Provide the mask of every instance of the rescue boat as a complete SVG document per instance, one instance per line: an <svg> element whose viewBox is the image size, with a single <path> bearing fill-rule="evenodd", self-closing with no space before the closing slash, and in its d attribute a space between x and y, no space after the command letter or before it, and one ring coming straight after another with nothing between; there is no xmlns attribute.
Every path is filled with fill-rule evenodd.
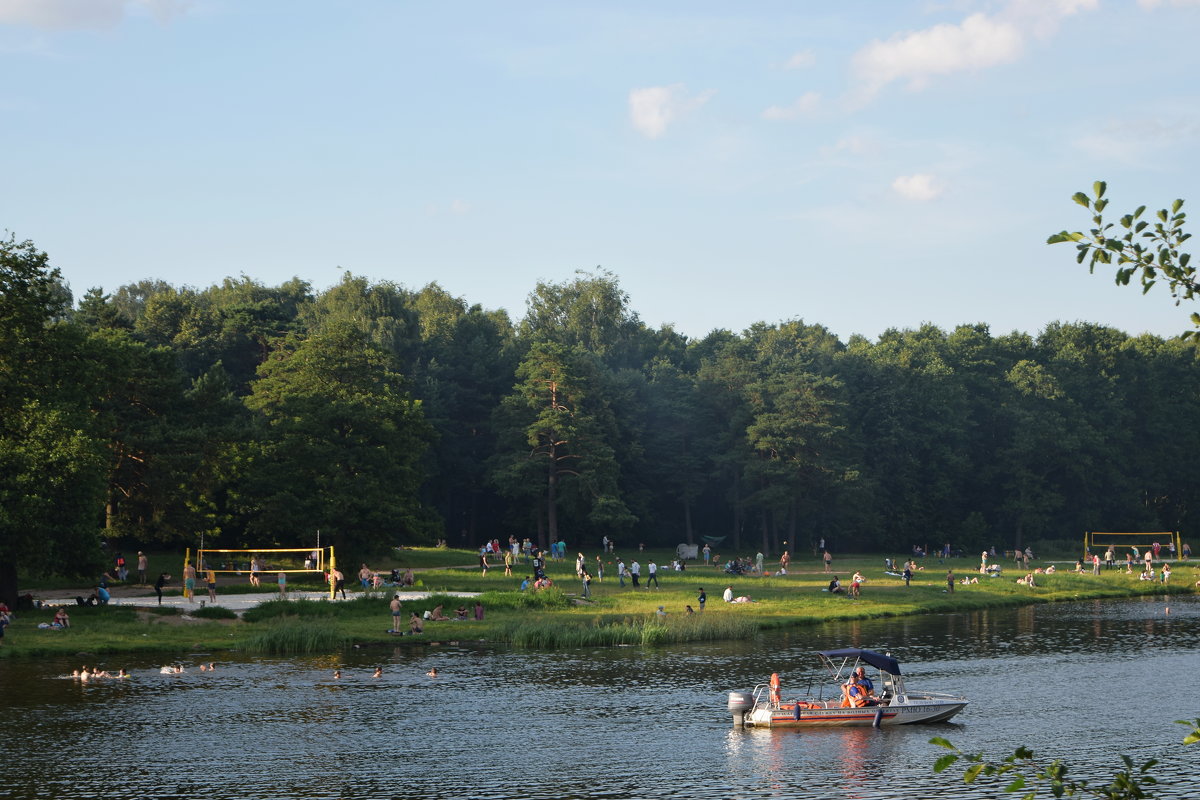
<svg viewBox="0 0 1200 800"><path fill-rule="evenodd" d="M845 648L817 653L823 667L830 676L830 681L819 685L816 691L789 698L778 673L773 674L767 683L757 685L752 692L729 692L727 706L737 727L795 728L838 727L848 726L875 727L920 723L934 723L949 720L969 704L965 697L945 693L909 690L905 684L898 661L890 655L862 649ZM861 666L868 679L865 683L854 677ZM871 679L867 667L873 668L876 677Z"/></svg>

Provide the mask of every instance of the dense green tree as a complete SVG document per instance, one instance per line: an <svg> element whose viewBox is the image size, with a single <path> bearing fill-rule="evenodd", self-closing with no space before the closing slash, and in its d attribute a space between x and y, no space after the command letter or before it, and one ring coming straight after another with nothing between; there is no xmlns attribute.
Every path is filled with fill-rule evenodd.
<svg viewBox="0 0 1200 800"><path fill-rule="evenodd" d="M421 457L432 435L419 402L409 396L388 352L369 342L360 330L342 323L307 338L289 340L262 365L245 404L261 419L257 448L246 468L247 480L238 499L247 517L246 537L253 542L308 545L317 532L346 552L362 555L395 545L432 542L438 533L436 517L418 501Z"/></svg>
<svg viewBox="0 0 1200 800"><path fill-rule="evenodd" d="M92 431L82 331L63 321L69 307L57 271L49 266L48 257L30 242L18 242L12 237L0 243L0 598L12 606L16 603L18 573L80 573L97 563L99 527L96 514L104 487L104 443Z"/></svg>

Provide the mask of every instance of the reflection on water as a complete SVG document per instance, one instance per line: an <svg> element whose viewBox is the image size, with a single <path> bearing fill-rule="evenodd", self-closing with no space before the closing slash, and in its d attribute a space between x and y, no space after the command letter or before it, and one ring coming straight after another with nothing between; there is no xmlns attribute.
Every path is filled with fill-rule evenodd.
<svg viewBox="0 0 1200 800"><path fill-rule="evenodd" d="M941 751L927 742L932 735L944 735L965 749L1001 756L1020 744L1110 775L1116 751L1164 761L1155 774L1180 779L1190 774L1180 741L1186 730L1170 721L1200 716L1191 695L1168 690L1193 674L1200 649L1200 602L1173 597L1169 614L1164 600L1078 603L966 614L856 622L772 634L754 642L530 653L466 645L384 648L298 660L222 657L214 673L158 674L158 664L107 660L100 667L131 669L133 679L81 683L57 677L79 664L0 661L0 691L7 713L0 718L0 796L14 798L391 798L395 797L558 798L686 797L875 798L982 795L950 774L933 776L930 766ZM856 645L893 652L900 660L912 688L962 692L973 704L950 725L795 731L736 730L725 710L724 692L753 686L778 670L787 688L803 685L816 649ZM198 653L179 659L187 665L221 658ZM436 679L424 675L434 665L442 674Z"/></svg>

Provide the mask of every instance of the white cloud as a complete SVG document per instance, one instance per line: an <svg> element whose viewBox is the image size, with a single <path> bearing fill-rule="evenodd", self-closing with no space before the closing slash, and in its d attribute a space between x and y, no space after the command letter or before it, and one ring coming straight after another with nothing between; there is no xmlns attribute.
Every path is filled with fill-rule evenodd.
<svg viewBox="0 0 1200 800"><path fill-rule="evenodd" d="M859 87L857 100L866 102L885 86L895 81L907 81L910 90L923 88L935 76L984 69L1015 61L1022 55L1029 36L1047 38L1056 32L1062 19L1097 7L1098 0L1011 0L996 14L976 13L968 16L959 24L943 23L920 31L897 34L885 41L875 40L853 56L853 68Z"/></svg>
<svg viewBox="0 0 1200 800"><path fill-rule="evenodd" d="M159 21L165 23L185 12L188 6L187 0L0 0L0 24L25 25L46 29L97 29L113 27L123 21L126 17L148 13Z"/></svg>
<svg viewBox="0 0 1200 800"><path fill-rule="evenodd" d="M821 96L816 92L808 92L788 106L770 106L762 112L762 118L770 120L780 120L791 119L814 112L819 107Z"/></svg>
<svg viewBox="0 0 1200 800"><path fill-rule="evenodd" d="M647 137L653 139L661 137L671 123L704 105L716 92L709 90L693 97L688 97L684 84L673 84L668 86L634 89L630 91L628 101L630 118L634 128Z"/></svg>
<svg viewBox="0 0 1200 800"><path fill-rule="evenodd" d="M897 177L892 183L893 190L907 199L918 201L929 201L935 199L943 193L944 189L935 179L932 175L924 173L918 173L911 175Z"/></svg>
<svg viewBox="0 0 1200 800"><path fill-rule="evenodd" d="M785 64L785 69L799 69L811 66L815 63L816 59L815 55L810 49L793 54Z"/></svg>
<svg viewBox="0 0 1200 800"><path fill-rule="evenodd" d="M838 140L834 145L821 148L820 152L823 157L829 157L841 153L845 153L856 156L873 155L879 152L880 144L873 138L862 135L850 135Z"/></svg>

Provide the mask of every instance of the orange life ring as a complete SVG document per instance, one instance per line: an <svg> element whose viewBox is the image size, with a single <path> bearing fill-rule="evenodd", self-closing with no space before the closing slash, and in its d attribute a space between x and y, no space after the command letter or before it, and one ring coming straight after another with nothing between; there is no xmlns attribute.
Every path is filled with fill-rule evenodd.
<svg viewBox="0 0 1200 800"><path fill-rule="evenodd" d="M770 701L777 704L781 701L781 681L778 673L772 673L770 680Z"/></svg>

